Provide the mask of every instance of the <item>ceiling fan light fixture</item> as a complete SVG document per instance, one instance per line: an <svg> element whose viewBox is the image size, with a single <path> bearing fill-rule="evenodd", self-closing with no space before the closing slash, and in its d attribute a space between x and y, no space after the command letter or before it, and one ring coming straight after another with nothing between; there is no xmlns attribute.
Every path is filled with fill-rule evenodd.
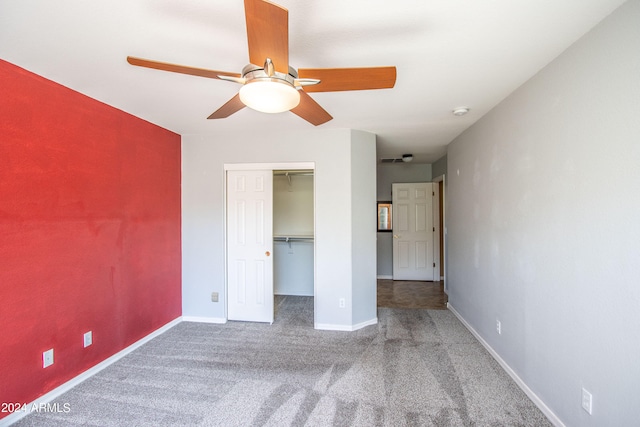
<svg viewBox="0 0 640 427"><path fill-rule="evenodd" d="M402 157L402 161L407 163L412 161L413 159L413 155L411 154L403 154Z"/></svg>
<svg viewBox="0 0 640 427"><path fill-rule="evenodd" d="M257 80L251 81L242 86L239 92L240 100L248 107L261 112L268 113L278 113L288 111L296 107L300 101L300 95L297 89L285 81L274 79L266 79L264 80Z"/></svg>

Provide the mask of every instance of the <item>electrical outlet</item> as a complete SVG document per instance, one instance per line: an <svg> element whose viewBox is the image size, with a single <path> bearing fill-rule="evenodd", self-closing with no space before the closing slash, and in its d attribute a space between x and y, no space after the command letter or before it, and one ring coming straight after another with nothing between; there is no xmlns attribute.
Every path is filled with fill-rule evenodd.
<svg viewBox="0 0 640 427"><path fill-rule="evenodd" d="M499 335L501 334L501 322L498 320L496 320L496 330Z"/></svg>
<svg viewBox="0 0 640 427"><path fill-rule="evenodd" d="M44 352L43 353L43 368L45 368L53 364L54 362L54 351L55 350L51 349Z"/></svg>
<svg viewBox="0 0 640 427"><path fill-rule="evenodd" d="M83 336L83 344L85 348L91 345L92 345L92 331L87 331Z"/></svg>
<svg viewBox="0 0 640 427"><path fill-rule="evenodd" d="M592 413L592 394L588 391L586 389L582 388L582 407L590 416Z"/></svg>
<svg viewBox="0 0 640 427"><path fill-rule="evenodd" d="M211 301L214 302L218 302L219 300L219 293L217 292L212 292L211 295Z"/></svg>
<svg viewBox="0 0 640 427"><path fill-rule="evenodd" d="M346 304L345 298L340 298L339 301L339 308L345 308Z"/></svg>

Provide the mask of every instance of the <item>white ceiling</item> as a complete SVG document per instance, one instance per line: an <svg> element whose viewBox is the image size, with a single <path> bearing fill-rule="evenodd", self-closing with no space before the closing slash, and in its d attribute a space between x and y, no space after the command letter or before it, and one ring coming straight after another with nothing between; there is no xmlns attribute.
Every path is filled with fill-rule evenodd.
<svg viewBox="0 0 640 427"><path fill-rule="evenodd" d="M289 10L290 65L295 68L380 66L397 65L397 81L394 89L311 94L335 118L318 128L353 128L378 134L378 157L394 157L413 152L415 162L430 163L444 155L448 143L625 1L621 0L331 0L316 1L277 0ZM0 58L180 134L229 132L240 129L313 129L312 125L291 113L267 115L246 108L226 119L209 121L205 118L232 97L240 87L234 83L134 67L125 62L128 55L167 62L238 73L248 61L243 0L233 0L0 0ZM451 109L467 105L472 111L464 117L452 116Z"/></svg>

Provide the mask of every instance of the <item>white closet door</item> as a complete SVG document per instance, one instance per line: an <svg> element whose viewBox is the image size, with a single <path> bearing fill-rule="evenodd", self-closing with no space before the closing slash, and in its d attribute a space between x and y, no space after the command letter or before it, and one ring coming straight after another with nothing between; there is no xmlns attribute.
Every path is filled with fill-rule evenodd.
<svg viewBox="0 0 640 427"><path fill-rule="evenodd" d="M264 322L272 323L274 318L273 293L273 259L272 255L273 229L273 187L272 170L261 171L227 171L227 260L228 320Z"/></svg>
<svg viewBox="0 0 640 427"><path fill-rule="evenodd" d="M393 211L392 218L393 242L393 280L411 280L434 281L434 242L433 219L433 183L413 183L393 184L392 186L392 207Z"/></svg>

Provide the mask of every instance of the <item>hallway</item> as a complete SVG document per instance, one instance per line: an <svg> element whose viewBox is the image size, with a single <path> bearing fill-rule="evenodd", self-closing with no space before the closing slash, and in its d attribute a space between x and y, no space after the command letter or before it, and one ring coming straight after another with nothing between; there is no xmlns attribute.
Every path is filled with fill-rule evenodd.
<svg viewBox="0 0 640 427"><path fill-rule="evenodd" d="M377 307L398 308L431 309L439 309L443 310L447 308L448 297L444 291L444 281L431 282L423 281L395 281L387 279L377 279Z"/></svg>

